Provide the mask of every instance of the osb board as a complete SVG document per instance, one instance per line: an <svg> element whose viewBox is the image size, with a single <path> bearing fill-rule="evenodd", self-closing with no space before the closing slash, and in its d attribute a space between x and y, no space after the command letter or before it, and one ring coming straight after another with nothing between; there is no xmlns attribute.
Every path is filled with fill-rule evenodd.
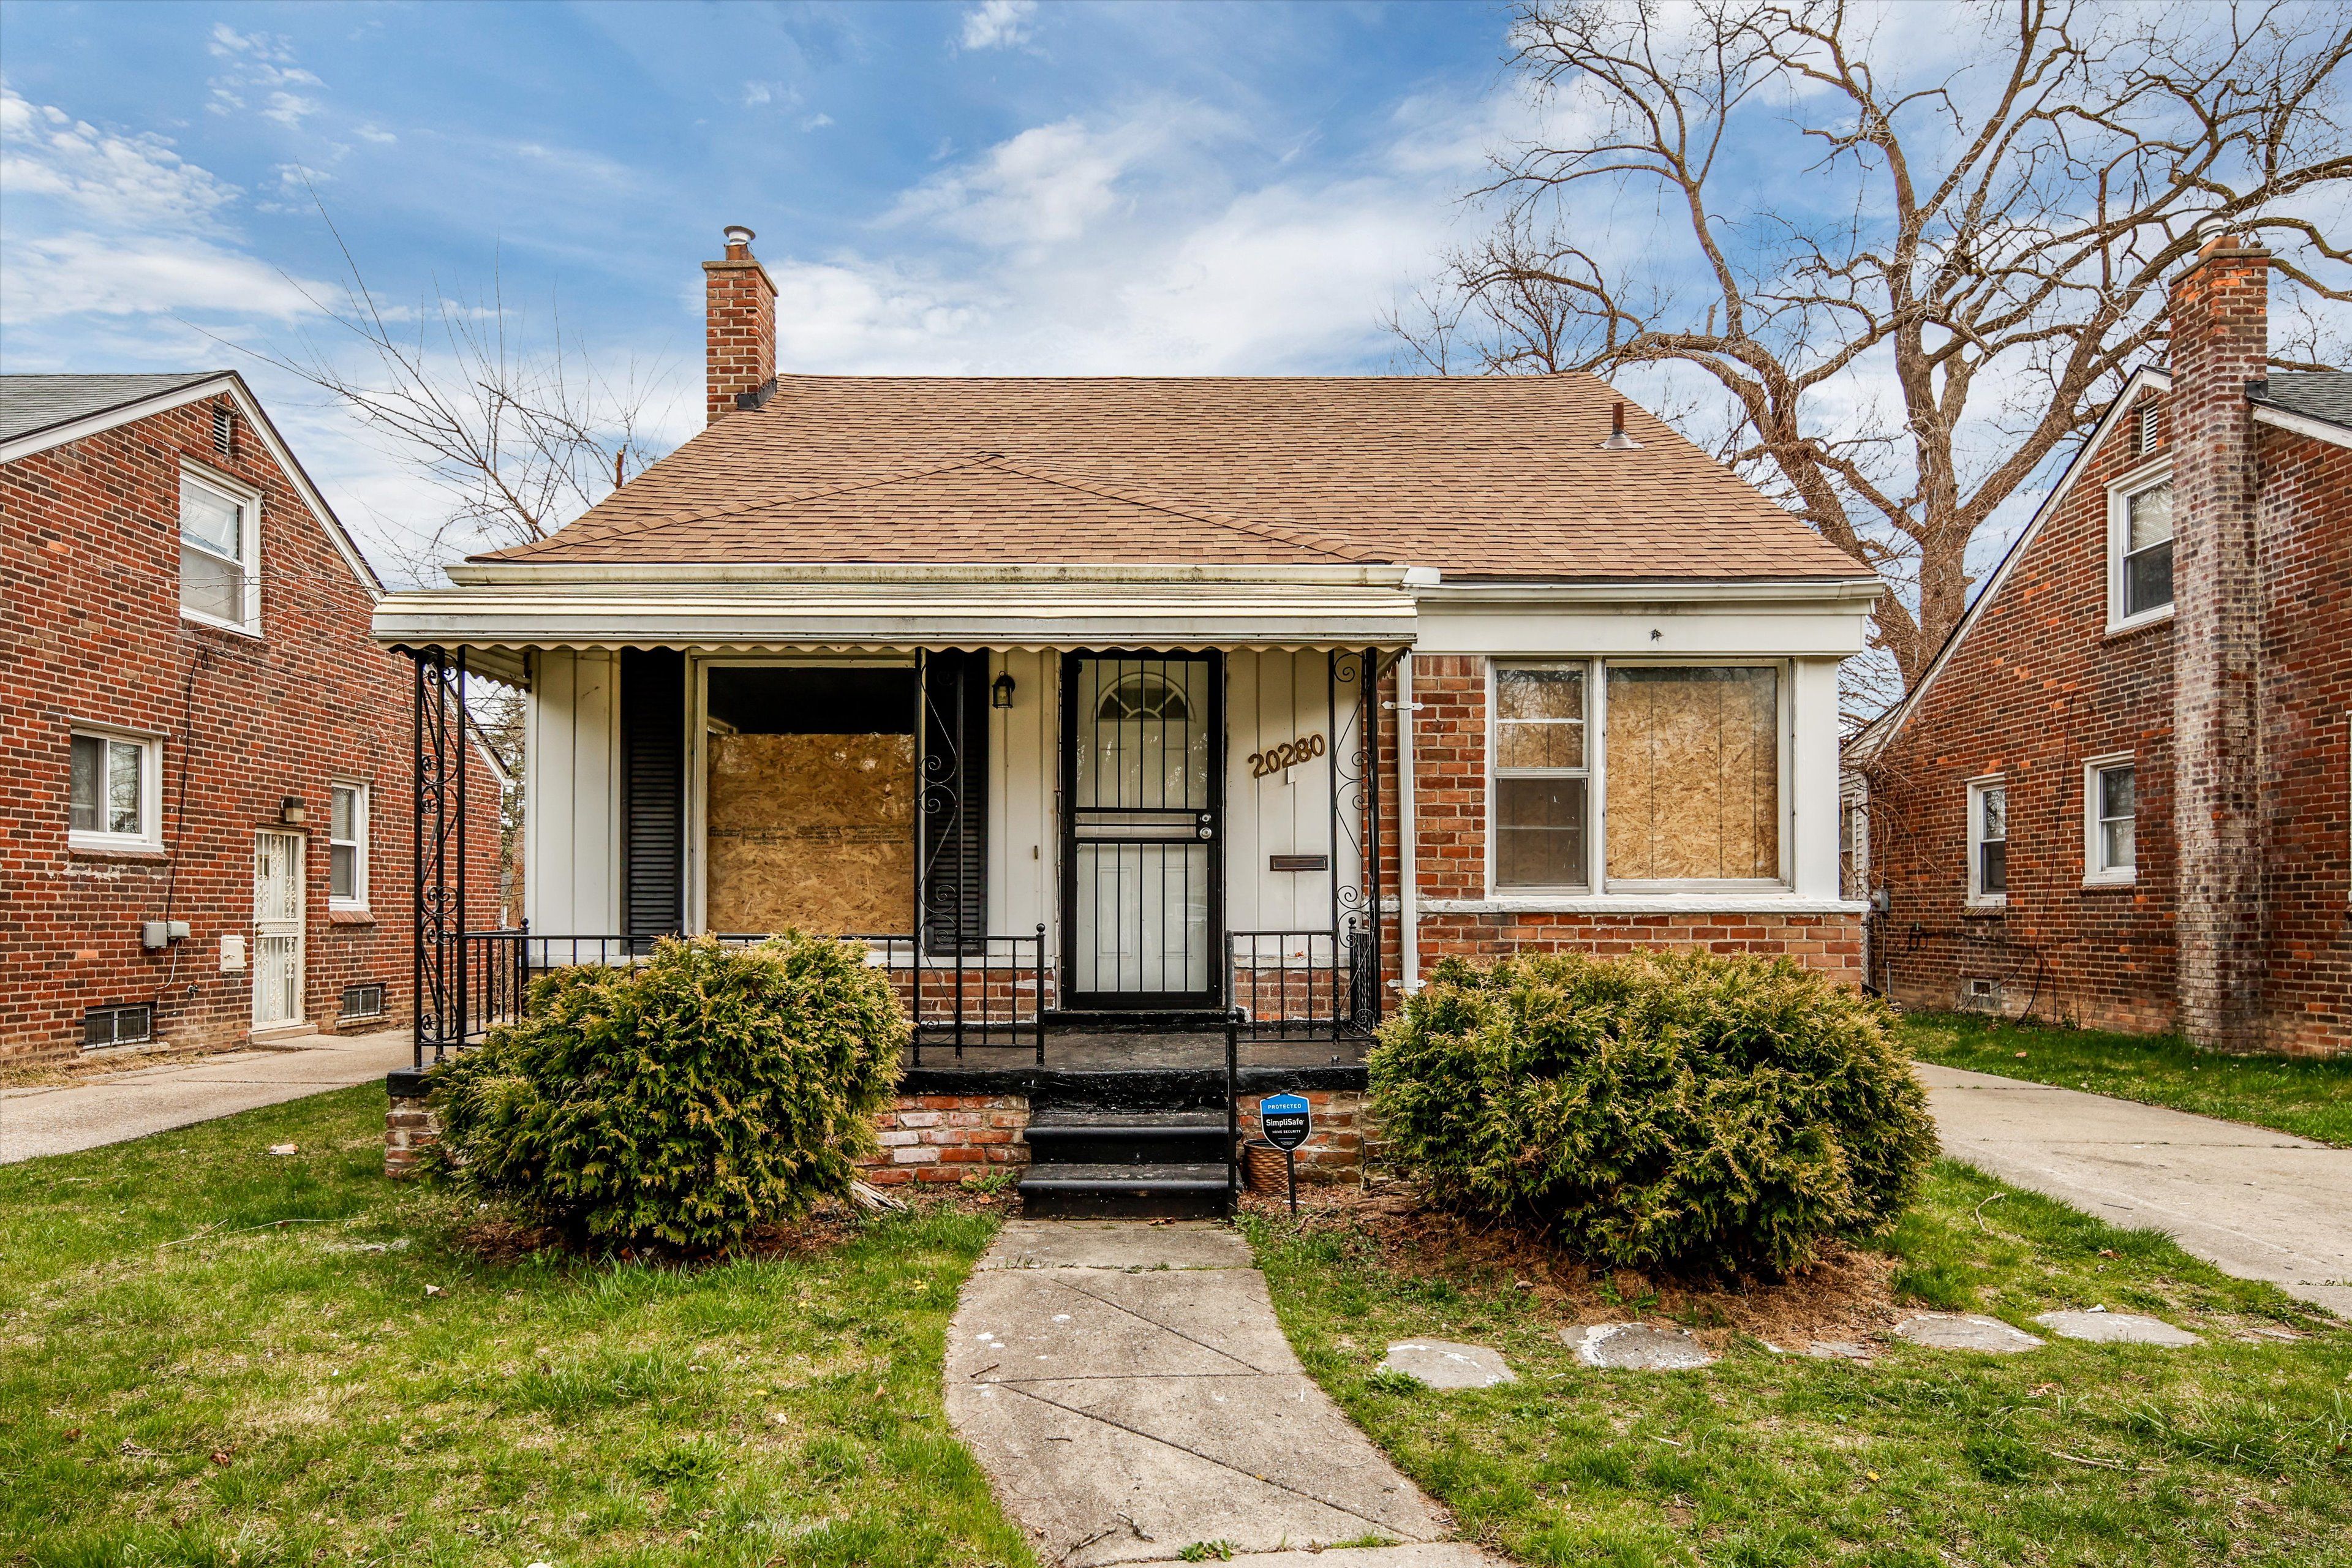
<svg viewBox="0 0 2352 1568"><path fill-rule="evenodd" d="M913 914L915 766L913 736L903 734L710 735L708 743L706 918L709 930L761 933L793 926L824 932L892 932L911 930Z"/></svg>
<svg viewBox="0 0 2352 1568"><path fill-rule="evenodd" d="M1773 878L1779 875L1779 780L1777 683L1769 670L1738 670L1736 678L1661 679L1665 672L1645 670L1632 679L1612 670L1607 702L1607 854L1611 877L1637 879Z"/></svg>

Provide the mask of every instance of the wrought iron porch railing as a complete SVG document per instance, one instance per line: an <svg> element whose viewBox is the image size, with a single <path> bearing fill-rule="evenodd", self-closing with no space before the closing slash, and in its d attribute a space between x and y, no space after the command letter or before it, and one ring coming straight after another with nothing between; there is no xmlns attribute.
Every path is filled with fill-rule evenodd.
<svg viewBox="0 0 2352 1568"><path fill-rule="evenodd" d="M917 937L905 933L847 933L839 939L866 945L869 963L890 973L912 1026L911 1064L919 1067L926 1044L961 1054L968 1049L1028 1049L1044 1064L1046 977L1044 926L1029 935L968 938L952 952L929 952L916 963ZM551 971L581 965L625 964L650 953L656 939L611 935L548 935L531 932L527 924L520 929L467 931L455 942L450 992L455 1005L417 1032L415 1067L419 1070L481 1039L489 1028L520 1017L532 979ZM720 942L747 946L768 939L761 933L717 933Z"/></svg>
<svg viewBox="0 0 2352 1568"><path fill-rule="evenodd" d="M1234 1012L1233 1027L1239 1038L1250 1041L1339 1038L1370 1035L1379 1024L1380 979L1373 934L1356 926L1352 917L1337 928L1317 931L1255 931L1228 932L1225 996Z"/></svg>

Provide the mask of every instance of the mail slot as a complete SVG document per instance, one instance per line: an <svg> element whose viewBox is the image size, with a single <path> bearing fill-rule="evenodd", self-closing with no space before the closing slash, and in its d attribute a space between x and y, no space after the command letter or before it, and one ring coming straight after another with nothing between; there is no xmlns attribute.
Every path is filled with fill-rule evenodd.
<svg viewBox="0 0 2352 1568"><path fill-rule="evenodd" d="M1329 862L1328 855L1274 854L1269 857L1269 869L1277 872L1318 872L1328 870Z"/></svg>

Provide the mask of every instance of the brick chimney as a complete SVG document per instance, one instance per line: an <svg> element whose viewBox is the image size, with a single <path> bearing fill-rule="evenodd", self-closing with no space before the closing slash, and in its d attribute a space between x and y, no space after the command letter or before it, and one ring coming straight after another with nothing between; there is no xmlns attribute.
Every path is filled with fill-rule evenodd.
<svg viewBox="0 0 2352 1568"><path fill-rule="evenodd" d="M2182 1032L2210 1049L2244 1051L2261 1045L2260 1000L2263 971L2259 683L2261 617L2253 435L2246 383L2266 375L2268 251L2250 240L2224 233L2210 240L2170 287L2170 431L2174 447L2174 826L2178 846L2178 986Z"/></svg>
<svg viewBox="0 0 2352 1568"><path fill-rule="evenodd" d="M707 425L743 407L757 407L772 395L775 372L775 287L750 248L754 231L740 225L726 227L724 258L705 262L707 313Z"/></svg>

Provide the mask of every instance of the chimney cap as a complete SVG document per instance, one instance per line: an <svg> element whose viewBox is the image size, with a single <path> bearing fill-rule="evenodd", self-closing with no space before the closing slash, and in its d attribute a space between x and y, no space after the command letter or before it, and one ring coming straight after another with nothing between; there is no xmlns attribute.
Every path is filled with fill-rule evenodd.
<svg viewBox="0 0 2352 1568"><path fill-rule="evenodd" d="M748 246L756 237L755 231L743 225L728 225L723 231L724 237L729 247Z"/></svg>

